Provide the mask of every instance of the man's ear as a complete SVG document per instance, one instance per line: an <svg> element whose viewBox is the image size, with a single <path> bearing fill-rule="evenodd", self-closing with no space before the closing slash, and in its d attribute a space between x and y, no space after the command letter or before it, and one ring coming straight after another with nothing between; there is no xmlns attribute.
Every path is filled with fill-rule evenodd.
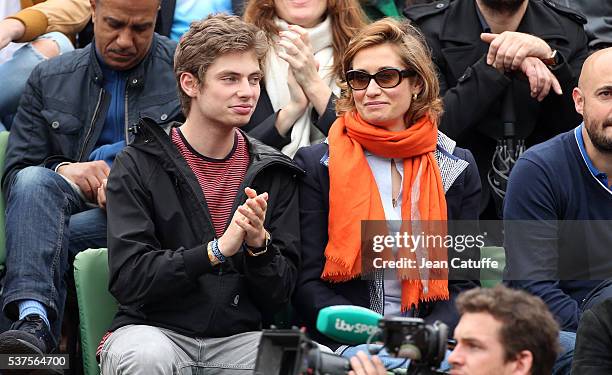
<svg viewBox="0 0 612 375"><path fill-rule="evenodd" d="M572 97L574 101L576 111L580 114L583 115L584 107L584 95L580 88L577 87L573 89L572 93Z"/></svg>
<svg viewBox="0 0 612 375"><path fill-rule="evenodd" d="M98 0L90 0L91 11L92 13L91 22L94 23L95 21L96 2Z"/></svg>
<svg viewBox="0 0 612 375"><path fill-rule="evenodd" d="M185 94L192 98L196 97L199 91L199 80L192 74L188 72L182 72L179 80L181 88Z"/></svg>
<svg viewBox="0 0 612 375"><path fill-rule="evenodd" d="M514 362L513 370L512 375L531 375L533 364L533 354L527 350L523 350L517 354L513 362Z"/></svg>

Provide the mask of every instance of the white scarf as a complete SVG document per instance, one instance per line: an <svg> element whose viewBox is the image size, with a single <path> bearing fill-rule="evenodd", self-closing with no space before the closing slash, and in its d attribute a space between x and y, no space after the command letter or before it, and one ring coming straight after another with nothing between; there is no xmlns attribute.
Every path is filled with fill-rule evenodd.
<svg viewBox="0 0 612 375"><path fill-rule="evenodd" d="M315 59L319 64L319 75L335 95L339 95L340 90L335 83L335 77L333 73L333 55L331 22L328 16L324 21L313 28L306 29L312 46ZM265 86L275 113L291 101L287 81L289 64L278 56L274 46L272 45L266 58L265 77ZM326 137L312 124L311 115L314 106L310 102L305 112L293 125L291 132L291 142L283 148L281 151L292 158L299 148L321 140ZM288 30L288 25L284 20L276 19L276 24L282 30Z"/></svg>

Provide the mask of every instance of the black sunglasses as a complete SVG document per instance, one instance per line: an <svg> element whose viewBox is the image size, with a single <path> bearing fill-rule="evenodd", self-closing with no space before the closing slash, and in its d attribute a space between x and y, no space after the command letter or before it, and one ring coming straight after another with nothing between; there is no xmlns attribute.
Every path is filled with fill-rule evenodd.
<svg viewBox="0 0 612 375"><path fill-rule="evenodd" d="M359 70L351 70L345 73L346 81L351 89L356 90L362 90L367 88L371 80L374 79L378 86L382 88L392 88L397 86L401 83L402 78L416 76L416 71L407 69L405 70L400 70L396 68L385 68L374 74L369 74Z"/></svg>

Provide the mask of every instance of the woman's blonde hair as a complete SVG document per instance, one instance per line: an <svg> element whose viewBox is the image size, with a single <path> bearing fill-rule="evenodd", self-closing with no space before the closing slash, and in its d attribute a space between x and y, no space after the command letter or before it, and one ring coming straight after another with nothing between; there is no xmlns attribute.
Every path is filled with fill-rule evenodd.
<svg viewBox="0 0 612 375"><path fill-rule="evenodd" d="M342 65L343 73L340 77L338 84L342 91L341 97L336 101L336 111L339 115L355 110L355 105L352 91L348 86L345 80L344 73L352 69L352 62L356 54L360 51L370 47L388 43L394 46L396 51L407 69L413 69L416 73L416 77L410 79L418 79L422 84L422 88L417 98L412 101L407 118L415 121L428 114L436 124L442 112L442 102L439 96L439 83L429 49L423 36L415 27L406 22L400 22L391 18L384 18L369 25L360 31L356 36L352 38L342 58Z"/></svg>
<svg viewBox="0 0 612 375"><path fill-rule="evenodd" d="M333 73L335 77L341 77L344 73L340 62L344 51L351 38L367 25L368 19L357 0L327 0L327 10L325 15L331 17L333 55L334 63ZM249 23L253 24L265 31L269 40L273 35L277 35L280 30L275 23L274 18L277 16L275 11L274 0L249 0L246 5L244 15L244 20Z"/></svg>

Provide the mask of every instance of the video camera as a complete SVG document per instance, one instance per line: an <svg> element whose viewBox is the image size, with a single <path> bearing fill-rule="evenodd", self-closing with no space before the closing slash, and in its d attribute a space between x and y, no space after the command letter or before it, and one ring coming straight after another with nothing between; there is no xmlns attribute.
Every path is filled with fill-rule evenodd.
<svg viewBox="0 0 612 375"><path fill-rule="evenodd" d="M259 345L254 375L276 375L325 374L334 375L346 374L351 368L348 359L329 353L321 352L317 344L296 328L292 329L275 329L263 330Z"/></svg>
<svg viewBox="0 0 612 375"><path fill-rule="evenodd" d="M351 368L349 359L329 353L321 352L318 345L297 329L283 330L272 329L264 330L261 338L254 374L259 375L298 375L302 374L325 375L346 375ZM392 373L400 374L425 375L446 374L437 370L444 358L447 348L448 328L444 323L436 322L432 325L427 325L422 319L396 317L379 319L376 331L370 336L370 341L377 338L382 340L384 348L393 356L412 360L407 369L397 369ZM370 350L373 355L381 350Z"/></svg>
<svg viewBox="0 0 612 375"><path fill-rule="evenodd" d="M379 321L379 327L382 332L382 340L385 348L392 356L402 358L407 358L411 360L407 374L414 374L425 375L434 374L445 374L437 370L444 359L448 346L448 328L444 323L437 321L432 325L426 325L422 318L416 318L392 317L383 319Z"/></svg>

